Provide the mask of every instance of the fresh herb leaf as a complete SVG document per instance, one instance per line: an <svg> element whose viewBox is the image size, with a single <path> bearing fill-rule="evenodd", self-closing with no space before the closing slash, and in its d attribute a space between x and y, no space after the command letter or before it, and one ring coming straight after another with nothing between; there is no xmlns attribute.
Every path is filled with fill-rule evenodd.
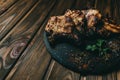
<svg viewBox="0 0 120 80"><path fill-rule="evenodd" d="M109 48L102 47L104 46L102 45L106 42L104 41L106 40L98 39L95 44L89 45L86 47L86 50L93 51L97 50L98 51L100 56L106 55L106 54L109 49Z"/></svg>
<svg viewBox="0 0 120 80"><path fill-rule="evenodd" d="M104 40L99 39L99 41L98 39L96 45L99 47L103 46L101 45L106 41Z"/></svg>
<svg viewBox="0 0 120 80"><path fill-rule="evenodd" d="M96 45L92 45L92 49L90 50L95 51L97 49Z"/></svg>
<svg viewBox="0 0 120 80"><path fill-rule="evenodd" d="M89 44L86 48L86 50L91 50L92 46L90 45Z"/></svg>
<svg viewBox="0 0 120 80"><path fill-rule="evenodd" d="M106 52L110 49L108 48L103 49L104 52Z"/></svg>

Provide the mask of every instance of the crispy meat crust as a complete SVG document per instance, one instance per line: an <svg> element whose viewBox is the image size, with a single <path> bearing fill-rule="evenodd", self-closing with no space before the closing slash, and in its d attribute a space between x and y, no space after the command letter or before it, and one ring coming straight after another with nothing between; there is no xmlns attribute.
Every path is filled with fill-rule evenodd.
<svg viewBox="0 0 120 80"><path fill-rule="evenodd" d="M67 10L64 15L60 16L53 16L49 19L47 24L45 28L45 30L48 34L48 37L52 43L57 36L58 40L60 36L60 38L66 37L73 40L73 42L78 43L80 43L78 42L82 40L80 39L84 37L82 36L87 36L89 37L97 35L104 36L108 37L110 34L116 33L120 33L120 26L118 25L114 25L116 24L111 23L105 19L102 18L102 16L98 10L92 9L88 9L90 10Z"/></svg>

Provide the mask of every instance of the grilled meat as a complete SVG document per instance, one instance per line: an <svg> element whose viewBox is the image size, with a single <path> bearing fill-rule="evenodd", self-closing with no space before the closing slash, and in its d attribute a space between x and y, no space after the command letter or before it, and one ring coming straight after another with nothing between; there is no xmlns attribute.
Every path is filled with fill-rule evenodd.
<svg viewBox="0 0 120 80"><path fill-rule="evenodd" d="M102 18L102 16L98 10L92 9L88 9L90 10L67 10L64 15L60 16L54 16L50 18L45 28L46 33L47 31L47 35L48 37L50 42L53 43L55 42L53 41L57 41L59 42L63 40L63 41L67 40L65 41L70 42L77 44L81 45L79 44L84 43L81 41L89 38L93 38L92 39L96 37L96 38L99 37L108 37L112 34L120 33L120 26L118 26L114 24L111 23L105 19Z"/></svg>

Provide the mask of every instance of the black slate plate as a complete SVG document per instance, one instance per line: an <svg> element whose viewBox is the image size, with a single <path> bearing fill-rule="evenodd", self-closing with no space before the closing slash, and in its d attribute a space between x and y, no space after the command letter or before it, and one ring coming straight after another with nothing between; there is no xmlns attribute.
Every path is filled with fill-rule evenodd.
<svg viewBox="0 0 120 80"><path fill-rule="evenodd" d="M62 43L58 44L55 46L54 47L50 45L50 44L46 35L46 32L44 32L44 41L47 49L50 54L51 54L52 58L53 58L59 63L65 67L73 71L80 73L82 75L95 74L93 75L101 74L105 74L112 71L117 69L119 68L118 64L120 60L120 56L119 55L117 59L117 57L113 57L113 59L109 60L110 61L103 63L105 62L95 62L93 66L93 68L83 69L81 67L79 63L79 60L78 61L77 58L78 56L78 60L79 59L79 54L82 54L82 51L78 48L80 47L76 47L68 43ZM87 56L86 58L80 57L81 58L80 60L86 59L87 62L89 62L87 61L91 59L88 59L87 60ZM95 57L91 57L92 60L95 61L94 58ZM90 55L86 55L89 56L90 58Z"/></svg>

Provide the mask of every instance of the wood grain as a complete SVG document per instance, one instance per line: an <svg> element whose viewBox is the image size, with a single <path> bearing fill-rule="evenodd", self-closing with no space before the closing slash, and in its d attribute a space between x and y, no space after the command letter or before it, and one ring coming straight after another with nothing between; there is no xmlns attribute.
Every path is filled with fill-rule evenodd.
<svg viewBox="0 0 120 80"><path fill-rule="evenodd" d="M6 80L42 80L42 76L43 76L48 65L51 57L50 56L46 51L45 45L43 43L43 28L39 30L37 34L36 34L34 38L29 45L20 58L13 69L12 69L10 73L7 77Z"/></svg>
<svg viewBox="0 0 120 80"><path fill-rule="evenodd" d="M64 13L65 10L71 7L72 4L72 2L70 2L68 3L69 5L68 6L65 5L64 0L62 0L61 2L58 1L57 4L56 4L55 9L51 13L50 15L60 15L61 14ZM22 65L22 67L19 68L20 70L18 70L16 71L14 70L14 67L13 69L9 75L11 75L11 74L14 75L14 78L11 79L15 80L15 79L19 79L19 78L17 78L16 76L20 76L23 72L22 72L23 70L20 69L24 69L24 67L23 66L26 66L26 63L28 63L29 61L24 61L25 63L24 65ZM34 77L33 78L31 76L30 79L32 79L36 77L37 78L36 75L34 75ZM46 54L46 56L49 54L46 54L46 52L44 52L40 54ZM26 75L27 75L28 71L26 71L24 70ZM44 65L44 68L47 68L45 67L46 66L46 64L43 64ZM62 7L61 4L63 4L64 3L64 5ZM41 45L44 44L43 41ZM43 50L46 47L44 46ZM41 73L44 74L44 71ZM39 70L39 68L35 68ZM32 74L28 74L28 76ZM10 79L10 77L6 79ZM45 80L42 78L42 80ZM59 12L57 10L59 10ZM31 67L29 67L30 69ZM71 72L73 74L73 72ZM35 74L34 72L33 74ZM35 58L34 56L33 57ZM43 58L40 58L43 59ZM44 29L43 27L42 27ZM50 62L48 61L48 62ZM66 6L66 7L65 7ZM33 54L33 53L32 53ZM26 57L25 58L26 58ZM47 58L47 57L46 57ZM49 57L50 58L50 57ZM39 60L39 59L38 59ZM20 64L21 65L21 64ZM29 69L28 69L29 70ZM41 75L42 76L42 75ZM26 78L25 78L26 79Z"/></svg>
<svg viewBox="0 0 120 80"><path fill-rule="evenodd" d="M76 4L74 5L73 9L77 9L81 10L90 8L94 8L95 0L77 0Z"/></svg>
<svg viewBox="0 0 120 80"><path fill-rule="evenodd" d="M10 8L14 3L18 1L19 0L0 0L0 15Z"/></svg>
<svg viewBox="0 0 120 80"><path fill-rule="evenodd" d="M118 24L120 24L120 10L119 6L120 4L119 0L69 0L51 0L41 0L37 3L35 3L39 0L20 0L15 2L15 0L2 0L1 2L6 1L2 7L0 7L0 9L5 8L5 12L0 16L0 79L13 80L120 80L120 71L111 73L107 75L100 75L96 76L90 75L86 76L82 76L79 74L71 71L67 69L52 59L50 55L48 53L45 47L43 40L43 34L44 28L49 17L55 15L60 15L64 13L67 9L83 9L87 8L94 7L100 10L104 16L110 17L112 19Z"/></svg>
<svg viewBox="0 0 120 80"><path fill-rule="evenodd" d="M103 77L100 75L89 75L85 76L80 76L79 80L103 80Z"/></svg>
<svg viewBox="0 0 120 80"><path fill-rule="evenodd" d="M13 29L16 24L22 19L20 18L24 18L23 17L33 6L38 0L26 0L22 1L24 0L20 0L18 1L11 7L3 14L0 16L0 42L4 36L12 29Z"/></svg>
<svg viewBox="0 0 120 80"><path fill-rule="evenodd" d="M46 80L79 80L79 74L72 72L72 71L65 68L61 65L53 60L51 61L51 65L49 66L48 73L47 73L45 78L43 79Z"/></svg>
<svg viewBox="0 0 120 80"><path fill-rule="evenodd" d="M117 23L120 24L119 21L120 23L120 19L119 12L120 14L120 10L119 6L120 8L119 1L120 0L103 0L99 1L101 0L96 0L95 8L96 7L99 11L100 9L100 13L101 12L103 16L108 17L109 17L114 20L119 22Z"/></svg>
<svg viewBox="0 0 120 80"><path fill-rule="evenodd" d="M107 75L107 79L105 80L117 80L117 74L118 73L115 72L111 73Z"/></svg>
<svg viewBox="0 0 120 80"><path fill-rule="evenodd" d="M36 4L35 5L26 15L15 27L0 43L0 48L1 46L0 51L1 51L0 56L1 60L0 61L1 68L0 69L0 78L4 78L9 71L12 67L22 52L27 46L30 41L36 33L39 28L40 28L40 24L43 22L46 17L48 12L49 12L52 7L54 3L53 1L45 0L44 1L40 1ZM49 9L48 7L49 5ZM44 9L44 13L43 11Z"/></svg>
<svg viewBox="0 0 120 80"><path fill-rule="evenodd" d="M117 80L120 80L120 71L118 71L117 74Z"/></svg>
<svg viewBox="0 0 120 80"><path fill-rule="evenodd" d="M63 8L60 9L60 6L64 1L61 1L61 3L60 2L56 4L55 8L50 15L53 15L54 14L54 15L62 14L65 10L68 7L66 6L66 8L64 7L66 5L64 4ZM22 70L15 72L18 73L19 76L21 73L23 73L23 72L21 72ZM47 55L46 52L40 52L43 53ZM58 12L58 9L60 9L60 12ZM45 44L42 42L42 45ZM19 79L19 78L15 78L15 79ZM27 67L30 68L31 66ZM21 68L24 68L24 67L21 67ZM10 72L13 73L13 71ZM44 74L44 72L41 73ZM42 58L43 60L44 58ZM44 66L45 69L45 66ZM15 76L15 73L14 76ZM42 27L44 29L43 27ZM44 47L45 48L45 46ZM43 31L43 30L42 30ZM42 41L42 40L41 40ZM27 61L26 61L27 62ZM49 62L49 61L48 61ZM43 64L44 65L44 64ZM27 71L26 71L27 72ZM42 75L41 75L42 76ZM8 78L7 78L8 79Z"/></svg>

